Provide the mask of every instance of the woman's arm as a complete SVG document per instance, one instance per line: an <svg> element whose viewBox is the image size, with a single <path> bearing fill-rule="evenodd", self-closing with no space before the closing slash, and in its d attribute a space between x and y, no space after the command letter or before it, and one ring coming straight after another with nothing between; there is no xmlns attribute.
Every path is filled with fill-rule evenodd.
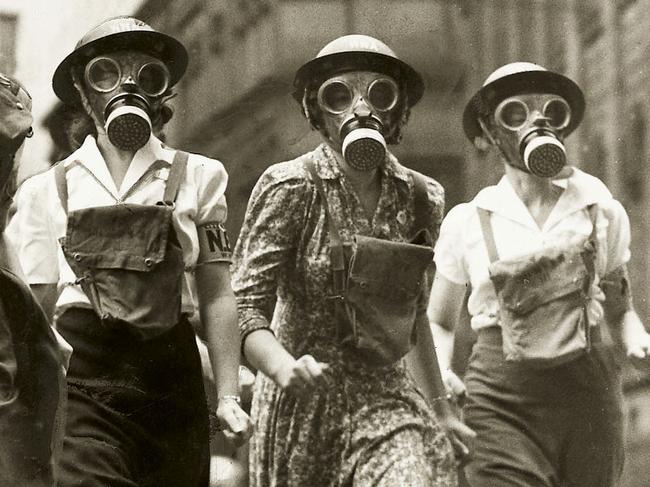
<svg viewBox="0 0 650 487"><path fill-rule="evenodd" d="M327 387L326 372L329 368L328 364L316 361L311 355L305 355L296 359L283 347L268 329L259 329L247 335L244 347L245 355L252 366L261 371L269 377L283 389L299 395L306 393L314 387Z"/></svg>
<svg viewBox="0 0 650 487"><path fill-rule="evenodd" d="M416 318L416 345L414 349L407 357L407 362L412 373L428 401L434 409L437 416L447 431L457 453L464 456L468 453L467 442L476 435L473 431L457 419L451 407L441 372L439 350L446 355L445 366L449 367L453 345L453 332L431 322L424 312L419 312ZM455 324L455 320L450 321L454 316L457 320L464 297L465 286L454 284L438 274L434 280L429 306L428 313L445 323L452 329ZM437 331L445 331L443 347L435 340L431 330L435 325ZM435 313L431 308L435 306ZM453 308L457 310L454 315Z"/></svg>
<svg viewBox="0 0 650 487"><path fill-rule="evenodd" d="M228 263L223 261L202 264L196 268L196 278L200 317L206 331L207 345L219 399L217 415L224 428L224 436L237 445L244 443L252 433L252 424L249 417L239 406L234 398L238 396L238 375L240 355L240 342L237 324L237 312L235 298L231 287Z"/></svg>
<svg viewBox="0 0 650 487"><path fill-rule="evenodd" d="M434 278L427 313L428 319L431 326L431 331L436 344L437 358L444 376L450 370L454 341L454 330L459 318L466 291L466 286L462 284L457 284L444 277L441 273L437 272Z"/></svg>

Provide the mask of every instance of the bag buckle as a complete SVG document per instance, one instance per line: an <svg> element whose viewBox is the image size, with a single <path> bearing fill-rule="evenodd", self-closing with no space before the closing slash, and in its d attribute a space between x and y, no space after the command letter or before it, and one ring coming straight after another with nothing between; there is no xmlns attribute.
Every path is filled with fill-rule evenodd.
<svg viewBox="0 0 650 487"><path fill-rule="evenodd" d="M334 300L339 301L344 301L344 296L340 295L328 295L330 296L326 296L325 299L330 301Z"/></svg>

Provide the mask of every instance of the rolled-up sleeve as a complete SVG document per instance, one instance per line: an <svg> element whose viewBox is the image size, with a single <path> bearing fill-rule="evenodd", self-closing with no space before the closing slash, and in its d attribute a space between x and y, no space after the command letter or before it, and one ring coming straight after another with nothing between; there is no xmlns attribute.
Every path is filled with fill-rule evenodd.
<svg viewBox="0 0 650 487"><path fill-rule="evenodd" d="M230 262L232 254L228 237L224 225L227 218L227 204L225 194L228 181L228 175L222 163L218 161L203 157L197 168L198 175L197 180L198 193L197 198L197 212L195 222L199 247L198 264L221 261Z"/></svg>
<svg viewBox="0 0 650 487"><path fill-rule="evenodd" d="M295 250L305 218L306 203L305 198L306 182L302 179L283 179L275 177L272 167L261 176L253 190L248 205L245 218L233 256L233 287L237 300L242 343L251 332L260 329L270 329L270 322L275 307L278 284L287 268L293 261Z"/></svg>
<svg viewBox="0 0 650 487"><path fill-rule="evenodd" d="M48 284L57 283L59 278L58 255L59 246L52 222L48 206L49 196L48 185L47 185L49 173L44 173L26 180L19 189L15 199L16 211L6 230L9 240L16 250L21 265L29 284Z"/></svg>
<svg viewBox="0 0 650 487"><path fill-rule="evenodd" d="M605 269L605 275L617 269L628 262L630 258L630 249L631 235L630 222L627 214L620 202L612 199L610 203L603 207L603 211L608 221L607 236L607 261Z"/></svg>
<svg viewBox="0 0 650 487"><path fill-rule="evenodd" d="M216 160L205 158L203 157L198 167L198 179L197 183L198 189L197 205L196 226L212 223L225 223L227 216L227 207L225 193L228 182L228 175L222 163Z"/></svg>
<svg viewBox="0 0 650 487"><path fill-rule="evenodd" d="M462 237L462 226L467 224L467 205L463 204L452 208L442 222L438 239L436 243L434 260L436 264L436 271L453 283L460 284L465 284L470 280L465 265L465 259L463 254L464 244Z"/></svg>

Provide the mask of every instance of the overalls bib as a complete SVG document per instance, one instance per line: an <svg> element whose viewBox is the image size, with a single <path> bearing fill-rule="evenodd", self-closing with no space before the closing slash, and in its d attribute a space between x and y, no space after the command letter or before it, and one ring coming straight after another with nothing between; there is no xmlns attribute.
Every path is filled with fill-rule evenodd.
<svg viewBox="0 0 650 487"><path fill-rule="evenodd" d="M410 243L389 241L356 234L352 245L343 244L338 226L328 209L328 203L321 180L317 175L312 161L307 161L306 166L321 198L327 215L330 241L330 256L333 274L333 296L329 297L334 301L338 327L337 332L339 343L361 355L368 364L379 366L389 365L401 359L413 347L415 334L414 326L419 298L426 287L426 272L433 263L433 252L431 239L426 228L428 200L425 180L412 171L415 188L415 236Z"/></svg>
<svg viewBox="0 0 650 487"><path fill-rule="evenodd" d="M61 487L88 486L152 487L171 486L206 487L208 482L209 448L208 414L202 378L202 370L193 329L186 316L181 314L182 281L184 272L183 255L172 222L174 203L186 168L187 154L177 152L171 167L162 202L156 205L121 204L69 212L66 236L62 243L65 256L92 305L92 309L73 307L66 309L57 320L57 327L73 348L67 379L69 396L65 437L61 462ZM67 212L67 189L63 165L55 169L59 195ZM142 178L146 178L156 170L155 163Z"/></svg>
<svg viewBox="0 0 650 487"><path fill-rule="evenodd" d="M67 212L67 187L64 168L62 163L54 169L60 200L68 217L66 235L60 242L67 261L96 313L106 325L117 322L128 323L130 332L142 339L152 338L168 330L179 321L184 270L183 253L173 226L172 215L180 183L184 175L188 154L178 151L173 161L162 201L155 205L147 205L123 203Z"/></svg>
<svg viewBox="0 0 650 487"><path fill-rule="evenodd" d="M512 259L500 260L498 254L490 220L490 211L477 207L482 230L490 261L489 274L496 291L500 310L500 321L505 360L525 362L530 365L542 367L555 366L571 360L591 349L592 335L599 336L590 327L587 310L587 305L590 299L589 291L595 275L595 261L597 244L596 231L597 206L591 205L588 209L592 224L592 233L583 243L547 249Z"/></svg>

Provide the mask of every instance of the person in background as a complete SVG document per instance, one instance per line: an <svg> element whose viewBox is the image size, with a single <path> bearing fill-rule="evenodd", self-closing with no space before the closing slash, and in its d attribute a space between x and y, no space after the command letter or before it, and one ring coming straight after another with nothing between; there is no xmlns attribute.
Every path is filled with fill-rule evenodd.
<svg viewBox="0 0 650 487"><path fill-rule="evenodd" d="M63 407L65 403L65 385L64 368L66 357L65 342L58 340L43 311L25 282L22 271L4 230L16 187L16 177L25 139L32 135L31 97L22 84L13 78L0 74L0 485L23 487L43 487L55 485L57 455L60 450L63 430Z"/></svg>
<svg viewBox="0 0 650 487"><path fill-rule="evenodd" d="M57 328L74 348L67 377L69 395L65 438L60 466L60 486L205 486L208 482L209 441L207 407L194 331L188 318L198 309L206 337L218 394L216 417L225 436L235 444L243 444L252 432L249 416L240 408L238 392L239 341L236 306L229 275L230 250L225 232L227 175L221 162L169 148L154 135L172 116L166 102L187 67L187 52L180 42L129 16L110 19L87 32L54 72L53 90L64 103L79 108L91 123L81 147L51 169L24 182L17 199L17 212L11 223L28 280L48 308L53 308ZM196 295L190 291L190 273L196 280Z"/></svg>
<svg viewBox="0 0 650 487"><path fill-rule="evenodd" d="M398 143L411 109L423 94L421 76L381 41L361 34L336 38L297 71L294 84L296 100L311 126L320 132L322 143L314 150L290 161L270 166L259 179L251 195L233 261L233 286L237 297L244 355L258 372L251 411L257 426L250 453L250 486L451 486L456 485L455 462L447 431L468 432L451 414L435 358L430 357L433 345L426 315L427 277L444 205L443 189L436 181L403 167L385 146ZM419 390L409 370L423 379ZM440 424L431 407L440 413Z"/></svg>
<svg viewBox="0 0 650 487"><path fill-rule="evenodd" d="M477 433L465 472L470 486L533 486L616 487L623 462L623 425L620 369L611 343L621 341L629 357L643 359L649 355L650 338L633 307L626 265L630 257L630 225L625 210L600 180L568 165L563 141L581 122L585 107L582 91L571 79L532 63L516 62L497 68L467 104L463 120L466 136L479 148L499 151L505 174L498 184L482 189L471 202L453 207L443 221L435 251L436 274L431 293L429 314L446 383L457 390L467 387L464 421ZM467 306L477 338L465 375L465 385L448 369L454 328L468 285L471 291Z"/></svg>

